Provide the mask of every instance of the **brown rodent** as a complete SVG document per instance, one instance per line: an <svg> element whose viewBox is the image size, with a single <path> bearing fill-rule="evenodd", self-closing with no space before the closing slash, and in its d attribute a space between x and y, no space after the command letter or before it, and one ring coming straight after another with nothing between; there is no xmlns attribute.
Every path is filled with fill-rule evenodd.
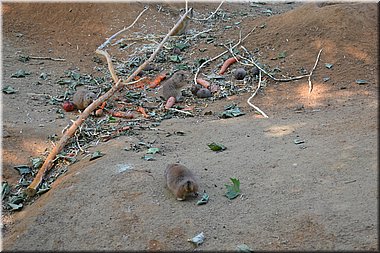
<svg viewBox="0 0 380 253"><path fill-rule="evenodd" d="M165 178L166 184L169 190L176 196L177 200L185 200L187 196L194 194L197 195L198 193L198 184L193 173L187 168L183 165L176 163L174 164L169 164L165 171Z"/></svg>
<svg viewBox="0 0 380 253"><path fill-rule="evenodd" d="M164 98L166 100L171 97L173 97L178 101L182 98L181 88L187 85L188 84L184 81L187 75L187 71L180 70L172 75L172 77L167 80L163 81L161 89L161 93L160 96Z"/></svg>
<svg viewBox="0 0 380 253"><path fill-rule="evenodd" d="M171 36L178 36L186 33L187 27L189 22L193 15L193 10L192 8L190 12L179 25L170 35ZM178 22L182 17L181 17L176 21Z"/></svg>
<svg viewBox="0 0 380 253"><path fill-rule="evenodd" d="M96 97L96 94L90 91L86 90L79 90L74 94L73 99L73 103L75 104L76 108L81 110L86 108L87 106L91 104Z"/></svg>

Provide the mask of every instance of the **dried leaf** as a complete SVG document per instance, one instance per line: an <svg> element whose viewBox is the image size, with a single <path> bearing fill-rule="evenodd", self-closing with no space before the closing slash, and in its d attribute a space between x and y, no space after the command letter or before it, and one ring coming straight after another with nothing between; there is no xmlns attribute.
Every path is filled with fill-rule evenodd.
<svg viewBox="0 0 380 253"><path fill-rule="evenodd" d="M199 245L203 243L205 238L204 234L202 231L201 233L190 239L188 239L188 241L193 243L198 246Z"/></svg>

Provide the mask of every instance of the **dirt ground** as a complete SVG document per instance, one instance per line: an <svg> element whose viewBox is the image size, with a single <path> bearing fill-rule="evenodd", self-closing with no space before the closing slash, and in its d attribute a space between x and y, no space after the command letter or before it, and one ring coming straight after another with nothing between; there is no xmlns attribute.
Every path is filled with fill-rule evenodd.
<svg viewBox="0 0 380 253"><path fill-rule="evenodd" d="M233 17L202 22L191 22L188 29L204 30L212 25L218 41L237 41L240 28L244 35L253 28L258 27L243 44L263 64L281 69L279 76L298 76L302 68L309 72L314 65L319 49L323 48L319 62L312 76L313 92L309 95L307 78L290 82L276 82L267 78L264 86L252 101L269 115L268 119L261 117L246 102L252 93L242 93L199 105L200 115L193 117L178 116L164 121L155 128L135 130L133 135L125 135L90 147L78 155L79 161L69 166L68 171L56 180L49 191L16 212L2 211L2 250L198 250L237 250L238 245L245 244L254 250L378 250L378 120L378 6L374 3L345 3L329 5L290 2L276 4L224 3L220 9ZM73 69L96 76L104 75L98 68L107 69L105 62L94 63L95 49L114 33L131 23L144 7L143 3L7 3L2 3L2 87L10 85L19 91L13 94L2 93L2 182L17 184L20 176L13 166L30 163L30 157L45 155L53 146L48 136L62 136L61 130L78 116L78 112L65 112L63 117L59 117L60 104L50 104L45 94L56 96L64 93L67 87L56 84L68 69ZM180 162L192 169L199 179L200 189L211 197L206 205L196 205L196 198L178 202L164 186L163 172L167 163ZM129 33L165 35L175 22L184 3L149 3L149 9ZM146 154L146 149L126 151L126 147L138 146L139 142L150 143L161 150L152 162L140 158ZM213 57L226 49L202 42L196 48L203 48L207 51L193 50L191 57ZM246 114L237 118L222 119L217 116L224 106L235 102ZM225 198L226 185L233 176L241 181L241 196L232 200ZM206 17L217 8L218 3L191 3L195 17ZM18 60L19 55L62 57L67 61L34 60L24 63ZM197 247L186 240L204 231L205 242ZM206 145L212 142L222 143L228 148L222 152L213 152ZM24 78L10 78L19 69L29 70L32 74ZM100 151L106 155L90 162L88 153ZM127 57L120 50L109 50L115 58ZM203 71L216 71L217 66L212 64ZM46 80L39 78L42 72L49 74ZM366 80L366 84L358 84L355 80ZM279 52L286 52L286 57L278 57ZM221 29L229 24L235 29ZM304 140L302 144L295 144L295 140Z"/></svg>

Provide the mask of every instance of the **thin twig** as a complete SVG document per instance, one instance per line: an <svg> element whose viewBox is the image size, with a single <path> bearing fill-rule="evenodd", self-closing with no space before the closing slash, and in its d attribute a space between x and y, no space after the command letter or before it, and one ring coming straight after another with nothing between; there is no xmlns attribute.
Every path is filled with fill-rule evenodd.
<svg viewBox="0 0 380 253"><path fill-rule="evenodd" d="M248 97L247 103L262 115L266 118L268 118L267 114L266 114L259 108L251 103L250 100L256 95L259 90L261 86L261 72L259 69L259 80L258 85L256 89L252 95L251 95L249 99Z"/></svg>
<svg viewBox="0 0 380 253"><path fill-rule="evenodd" d="M174 108L169 108L169 110L181 113L186 114L192 116L193 116L193 114L189 112L181 110Z"/></svg>
<svg viewBox="0 0 380 253"><path fill-rule="evenodd" d="M204 19L191 18L198 21L206 21L208 20L217 13L220 8L224 2L226 0L222 0L222 1L214 12L212 12L210 16Z"/></svg>
<svg viewBox="0 0 380 253"><path fill-rule="evenodd" d="M66 61L66 59L60 58L45 57L29 56L28 57L29 59L44 60L60 61Z"/></svg>
<svg viewBox="0 0 380 253"><path fill-rule="evenodd" d="M245 65L251 66L255 66L265 74L269 77L275 81L283 82L287 82L301 79L310 75L304 75L288 78L277 78L270 74L262 68L254 61L253 60L240 55L239 56L239 57L251 63L252 64L242 63L241 61L239 62ZM245 47L241 46L246 52L248 54L249 54L248 50Z"/></svg>
<svg viewBox="0 0 380 253"><path fill-rule="evenodd" d="M319 51L318 56L317 54L317 58L313 67L309 75L308 80L309 88L309 92L310 94L313 88L311 81L311 77L318 63L321 53L323 49L321 48Z"/></svg>
<svg viewBox="0 0 380 253"><path fill-rule="evenodd" d="M207 30L200 32L191 37L190 39L193 39L202 34L205 33L212 31L212 29L207 29Z"/></svg>
<svg viewBox="0 0 380 253"><path fill-rule="evenodd" d="M112 78L115 83L117 83L119 80L118 76L117 76L113 66L112 61L110 55L106 52L108 51L103 50L98 48L95 52L102 55L106 58L109 70L111 74Z"/></svg>
<svg viewBox="0 0 380 253"><path fill-rule="evenodd" d="M194 76L194 83L197 84L196 80L201 68L207 64L208 63L217 59L225 54L229 52L229 50L227 50L225 51L211 59L207 60L200 65L197 70ZM231 47L231 50L236 47L244 41L256 28L255 26L245 37L241 39L241 31L240 33L239 40L235 45Z"/></svg>
<svg viewBox="0 0 380 253"><path fill-rule="evenodd" d="M116 33L106 40L103 44L98 47L98 50L103 50L103 48L107 46L111 41L113 39L120 34L131 28L137 21L145 11L149 9L148 5L147 7L146 5L144 8L137 17L131 25L125 28L124 28Z"/></svg>

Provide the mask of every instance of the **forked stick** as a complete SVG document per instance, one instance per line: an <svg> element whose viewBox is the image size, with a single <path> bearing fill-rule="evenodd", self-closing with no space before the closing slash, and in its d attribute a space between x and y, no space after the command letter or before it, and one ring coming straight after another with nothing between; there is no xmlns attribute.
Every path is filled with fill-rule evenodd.
<svg viewBox="0 0 380 253"><path fill-rule="evenodd" d="M115 73L115 77L113 76L114 81L117 80L112 88L103 95L94 101L84 110L63 135L60 140L57 144L53 149L46 159L44 163L39 170L33 181L26 190L27 196L35 196L38 187L42 181L43 177L48 170L53 166L54 160L56 156L63 148L67 142L74 134L76 130L96 108L109 98L124 85L128 85L131 80L157 55L160 49L161 49L171 33L181 24L183 20L191 10L191 7L175 25L169 32L162 41L157 48L148 59L123 82L117 77ZM113 66L109 56L106 52L98 48L96 52L104 55L107 59L108 66L110 71L113 70Z"/></svg>

